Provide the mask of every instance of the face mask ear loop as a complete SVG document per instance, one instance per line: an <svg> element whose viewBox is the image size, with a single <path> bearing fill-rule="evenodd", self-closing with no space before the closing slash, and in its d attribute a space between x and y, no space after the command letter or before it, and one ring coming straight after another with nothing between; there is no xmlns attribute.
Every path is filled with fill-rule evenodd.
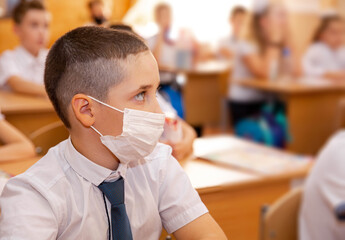
<svg viewBox="0 0 345 240"><path fill-rule="evenodd" d="M120 112L123 113L125 112L121 110L109 105L108 104L101 101L91 96L88 96L88 97L101 104L115 110Z"/></svg>
<svg viewBox="0 0 345 240"><path fill-rule="evenodd" d="M97 129L92 126L90 126L94 131L102 137L104 136L97 130Z"/></svg>

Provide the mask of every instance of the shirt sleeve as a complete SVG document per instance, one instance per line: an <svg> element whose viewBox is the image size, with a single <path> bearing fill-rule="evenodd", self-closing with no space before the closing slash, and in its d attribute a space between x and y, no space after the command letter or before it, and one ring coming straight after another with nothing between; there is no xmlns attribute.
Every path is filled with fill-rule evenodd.
<svg viewBox="0 0 345 240"><path fill-rule="evenodd" d="M0 86L1 86L5 85L8 79L12 76L20 75L19 74L19 70L14 60L11 56L11 53L7 51L0 57Z"/></svg>
<svg viewBox="0 0 345 240"><path fill-rule="evenodd" d="M192 186L188 177L179 164L176 159L171 156L162 172L162 176L160 188L159 210L163 225L168 233L172 233L189 223L208 212L206 207L201 200L196 190Z"/></svg>
<svg viewBox="0 0 345 240"><path fill-rule="evenodd" d="M317 160L316 164L320 164L318 167L318 174L316 174L317 178L314 178L316 185L319 190L322 197L328 205L332 212L341 205L345 204L345 180L344 176L345 162L343 157L345 153L343 149L343 145L345 141L345 133L341 133L335 137L320 155Z"/></svg>
<svg viewBox="0 0 345 240"><path fill-rule="evenodd" d="M244 41L241 41L237 46L238 49L236 50L237 54L241 56L245 56L253 54L257 52L257 48L252 44L248 42Z"/></svg>
<svg viewBox="0 0 345 240"><path fill-rule="evenodd" d="M322 57L322 50L319 46L315 45L313 45L308 49L302 60L302 64L303 70L305 75L311 77L320 77L326 73L325 64L322 63L322 59L325 57Z"/></svg>
<svg viewBox="0 0 345 240"><path fill-rule="evenodd" d="M339 51L339 56L338 56L340 63L340 65L343 71L345 71L345 47L342 47Z"/></svg>
<svg viewBox="0 0 345 240"><path fill-rule="evenodd" d="M23 175L20 175L9 180L4 189L0 198L0 207L1 211L0 222L0 240L13 239L57 239L58 225L56 219L49 203L46 198L23 177Z"/></svg>

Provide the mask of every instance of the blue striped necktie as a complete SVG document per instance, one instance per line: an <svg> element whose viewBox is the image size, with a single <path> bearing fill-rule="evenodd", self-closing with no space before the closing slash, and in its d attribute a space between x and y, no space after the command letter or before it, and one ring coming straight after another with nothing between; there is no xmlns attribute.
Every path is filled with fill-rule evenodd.
<svg viewBox="0 0 345 240"><path fill-rule="evenodd" d="M122 177L114 182L105 182L101 183L98 187L103 193L107 198L111 204L111 218L112 240L132 240L132 234L129 220L127 215L125 206L124 201L124 181Z"/></svg>

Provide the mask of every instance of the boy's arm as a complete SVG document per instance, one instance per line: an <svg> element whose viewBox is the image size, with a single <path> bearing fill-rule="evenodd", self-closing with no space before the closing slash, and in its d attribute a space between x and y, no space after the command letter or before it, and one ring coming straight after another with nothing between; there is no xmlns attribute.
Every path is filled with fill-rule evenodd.
<svg viewBox="0 0 345 240"><path fill-rule="evenodd" d="M12 90L16 92L21 93L39 96L46 97L47 97L47 95L43 84L39 84L23 80L23 79L17 76L10 76L7 81L8 85L12 88Z"/></svg>
<svg viewBox="0 0 345 240"><path fill-rule="evenodd" d="M173 234L177 240L182 240L186 239L191 240L223 240L227 239L227 238L222 230L209 213L206 213L183 227L174 232Z"/></svg>
<svg viewBox="0 0 345 240"><path fill-rule="evenodd" d="M193 143L197 135L195 131L192 126L191 126L186 122L182 119L179 118L180 123L181 121L182 133L183 137L181 141L175 144L172 144L173 152L173 156L179 160L181 160L185 158L189 153L190 155L193 150Z"/></svg>
<svg viewBox="0 0 345 240"><path fill-rule="evenodd" d="M7 122L4 120L0 120L0 141L5 145L0 147L0 161L17 159L27 157L31 157L35 155L34 145L19 131Z"/></svg>

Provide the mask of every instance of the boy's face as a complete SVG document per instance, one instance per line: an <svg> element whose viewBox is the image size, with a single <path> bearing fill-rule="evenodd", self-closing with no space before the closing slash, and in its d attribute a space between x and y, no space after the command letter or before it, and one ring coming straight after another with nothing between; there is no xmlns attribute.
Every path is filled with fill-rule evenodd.
<svg viewBox="0 0 345 240"><path fill-rule="evenodd" d="M22 19L21 23L15 25L14 29L22 45L33 55L37 55L40 49L46 47L49 37L49 25L50 21L48 12L41 10L32 9L27 12Z"/></svg>
<svg viewBox="0 0 345 240"><path fill-rule="evenodd" d="M109 17L109 11L107 11L107 9L104 5L100 3L95 3L97 4L94 4L90 10L90 11L92 18L97 18L107 20Z"/></svg>
<svg viewBox="0 0 345 240"><path fill-rule="evenodd" d="M321 34L321 40L327 44L332 48L336 48L340 47L344 44L345 30L345 24L341 21L332 21L334 22L330 23L326 30Z"/></svg>
<svg viewBox="0 0 345 240"><path fill-rule="evenodd" d="M126 108L157 113L162 113L156 98L156 92L160 82L157 64L151 52L147 51L135 56L131 55L124 61L123 65L126 70L126 74L121 83L109 89L108 96L106 103L123 111ZM94 125L102 134L116 136L122 134L123 113L117 111L109 108L98 103L95 103L98 109L95 123Z"/></svg>
<svg viewBox="0 0 345 240"><path fill-rule="evenodd" d="M156 14L156 21L160 28L165 30L170 28L171 22L172 21L171 12L170 8L165 7L165 8L160 9Z"/></svg>
<svg viewBox="0 0 345 240"><path fill-rule="evenodd" d="M232 17L230 22L231 24L233 29L233 33L236 35L238 35L240 33L245 20L246 15L244 14L246 13L238 13L236 14Z"/></svg>

